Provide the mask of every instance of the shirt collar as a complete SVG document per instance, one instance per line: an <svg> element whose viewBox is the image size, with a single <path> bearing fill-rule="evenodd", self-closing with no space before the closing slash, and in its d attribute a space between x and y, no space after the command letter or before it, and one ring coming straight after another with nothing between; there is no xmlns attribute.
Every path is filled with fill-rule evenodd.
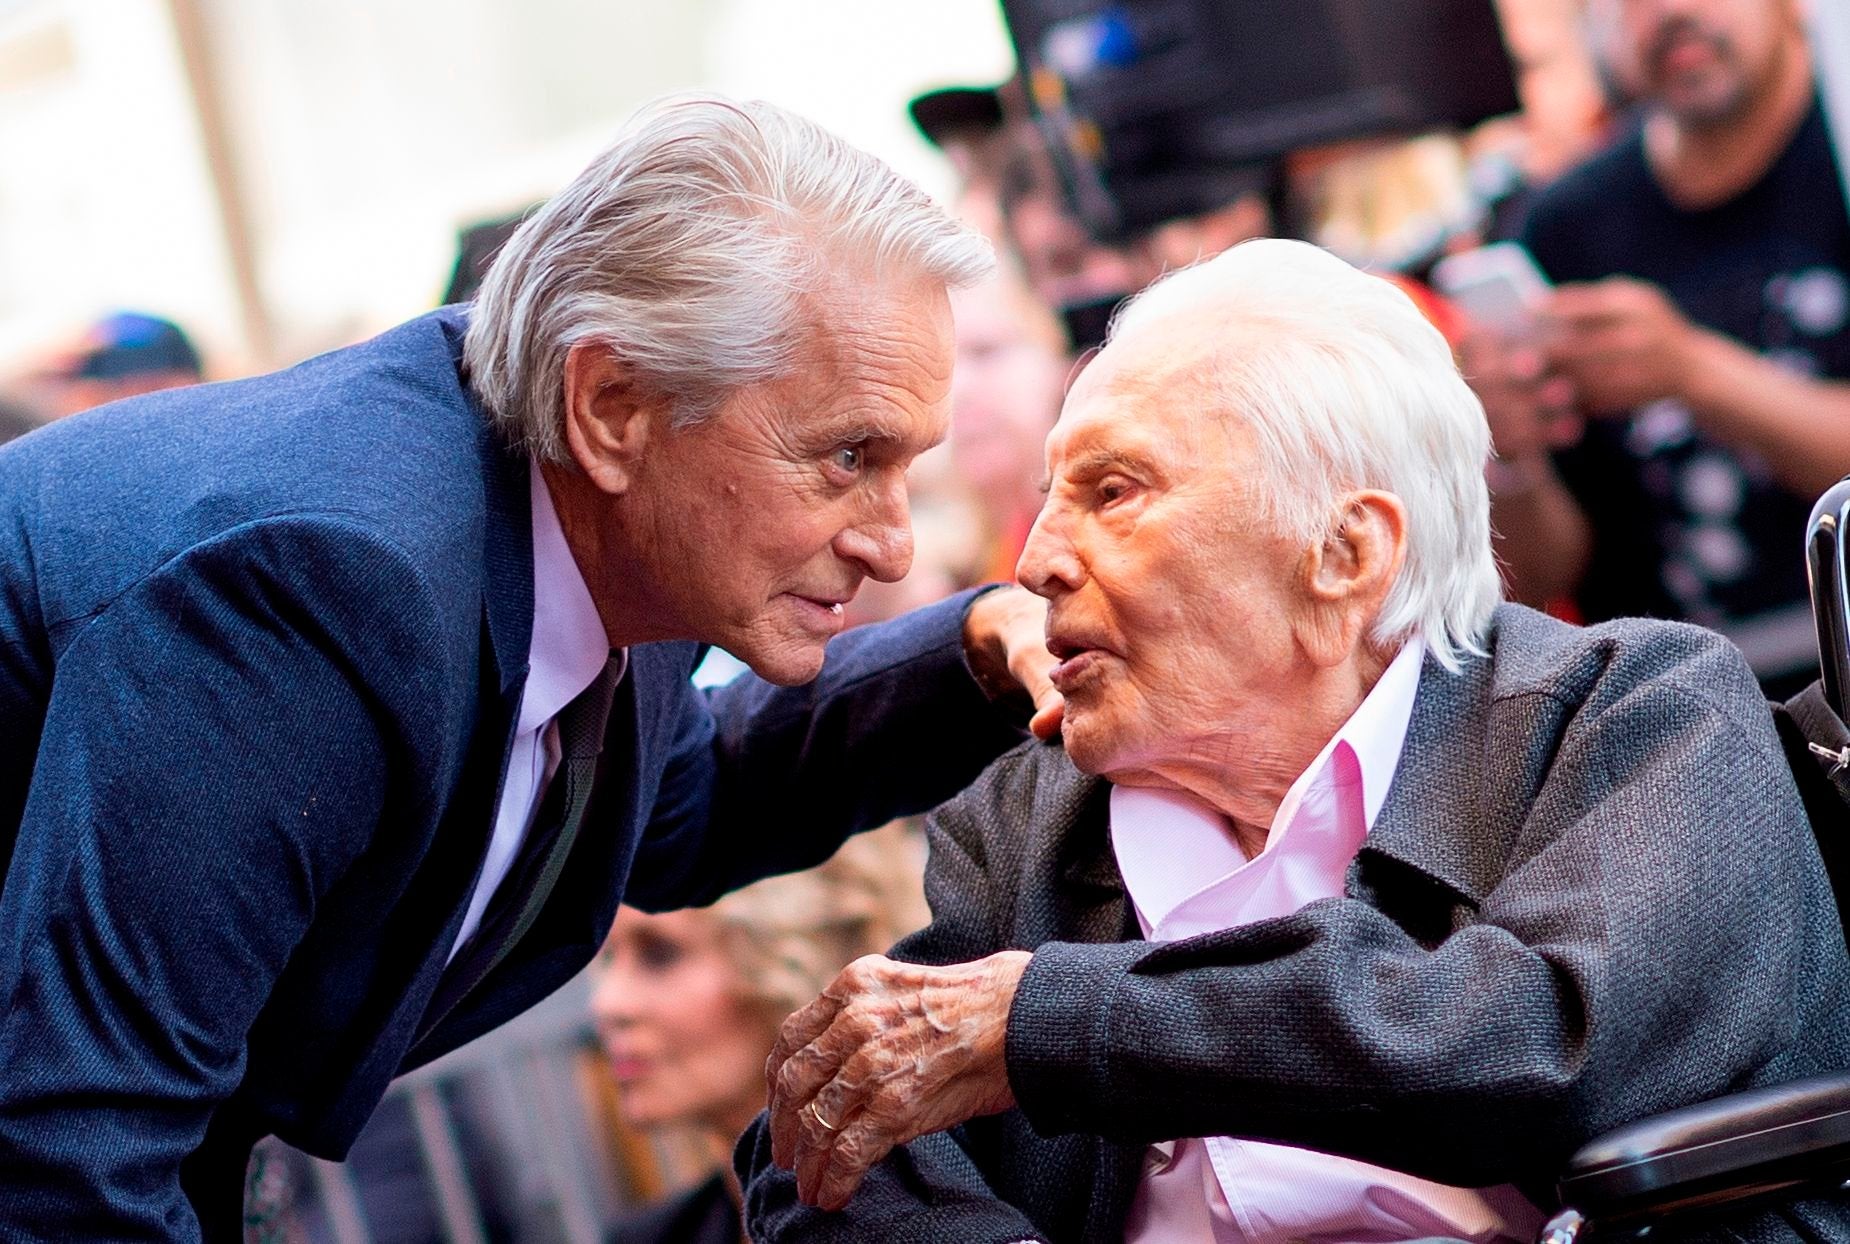
<svg viewBox="0 0 1850 1244"><path fill-rule="evenodd" d="M530 464L534 573L534 620L527 681L517 731L526 732L539 729L595 681L612 654L602 621L570 549L539 466ZM627 653L618 654L626 663Z"/></svg>
<svg viewBox="0 0 1850 1244"><path fill-rule="evenodd" d="M1289 827L1308 792L1314 783L1359 781L1362 789L1363 832L1371 831L1390 786L1404 746L1414 706L1426 647L1423 638L1416 636L1405 643L1359 705L1287 791L1275 815L1266 843L1269 849Z"/></svg>
<svg viewBox="0 0 1850 1244"><path fill-rule="evenodd" d="M1110 799L1110 831L1119 870L1140 917L1153 926L1185 902L1252 864L1235 844L1224 819L1215 809L1185 793L1153 789L1112 787ZM1281 850L1305 798L1315 787L1360 785L1363 825L1356 828L1345 853L1352 854L1383 806L1406 742L1427 645L1417 636L1404 644L1365 698L1289 788L1274 817L1264 853Z"/></svg>
<svg viewBox="0 0 1850 1244"><path fill-rule="evenodd" d="M1417 636L1407 641L1326 750L1326 757L1337 742L1346 743L1355 756L1361 775L1365 827L1372 830L1398 767L1416 699L1426 647L1423 638Z"/></svg>

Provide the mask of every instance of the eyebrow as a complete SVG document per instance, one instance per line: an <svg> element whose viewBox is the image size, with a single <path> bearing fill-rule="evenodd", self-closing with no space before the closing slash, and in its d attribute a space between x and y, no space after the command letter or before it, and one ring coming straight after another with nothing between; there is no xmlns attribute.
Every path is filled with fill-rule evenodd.
<svg viewBox="0 0 1850 1244"><path fill-rule="evenodd" d="M1149 465L1142 456L1120 449L1096 449L1081 453L1064 465L1064 474L1083 477L1099 474L1114 468L1135 471L1148 471Z"/></svg>
<svg viewBox="0 0 1850 1244"><path fill-rule="evenodd" d="M875 442L890 446L901 446L907 443L909 437L893 423L878 416L856 415L827 419L805 430L805 440L810 448L821 450L844 444ZM938 435L925 448L934 447L945 439L944 435Z"/></svg>

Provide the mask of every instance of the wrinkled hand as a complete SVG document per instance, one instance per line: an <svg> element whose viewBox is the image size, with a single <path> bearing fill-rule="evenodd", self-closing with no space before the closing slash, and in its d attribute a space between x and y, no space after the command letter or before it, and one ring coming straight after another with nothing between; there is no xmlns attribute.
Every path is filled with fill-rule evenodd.
<svg viewBox="0 0 1850 1244"><path fill-rule="evenodd" d="M1570 379L1584 407L1593 414L1623 414L1650 402L1679 395L1688 379L1693 346L1700 333L1655 285L1627 278L1612 278L1592 283L1561 286L1553 293L1543 315L1549 328L1547 361Z"/></svg>
<svg viewBox="0 0 1850 1244"><path fill-rule="evenodd" d="M1037 738L1047 739L1058 731L1063 714L1064 700L1050 682L1049 673L1057 663L1045 644L1046 601L1019 587L1008 587L984 593L972 603L964 619L964 643L968 665L987 694L996 699L1020 689L1032 700L1034 711L1029 726Z"/></svg>
<svg viewBox="0 0 1850 1244"><path fill-rule="evenodd" d="M867 1170L898 1144L1015 1106L1004 1058L1007 1017L1030 953L1005 951L971 963L934 967L901 963L876 955L852 962L816 1001L787 1018L766 1067L774 1161L796 1173L800 1199L829 1211L844 1208Z"/></svg>
<svg viewBox="0 0 1850 1244"><path fill-rule="evenodd" d="M1487 330L1473 330L1459 343L1460 365L1466 380L1483 404L1498 459L1509 464L1539 458L1551 450L1575 443L1582 431L1572 383L1563 375L1551 369L1541 347L1532 343L1509 341Z"/></svg>

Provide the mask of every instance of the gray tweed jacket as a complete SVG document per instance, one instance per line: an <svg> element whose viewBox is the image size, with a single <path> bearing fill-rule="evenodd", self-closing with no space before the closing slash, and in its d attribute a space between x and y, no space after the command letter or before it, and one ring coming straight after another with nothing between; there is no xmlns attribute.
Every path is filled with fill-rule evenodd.
<svg viewBox="0 0 1850 1244"><path fill-rule="evenodd" d="M1577 629L1514 605L1496 614L1489 652L1454 676L1428 658L1399 768L1378 819L1347 875L1345 897L1314 902L1292 915L1158 946L1140 940L1108 843L1105 782L1078 773L1057 745L1029 744L1007 755L929 821L931 924L896 947L895 957L929 963L970 960L1007 947L1035 950L1009 1018L1007 1064L1019 1108L904 1147L875 1168L846 1212L826 1215L795 1203L793 1178L772 1166L762 1118L738 1149L755 1241L1119 1241L1145 1145L1177 1137L1235 1134L1340 1153L1460 1186L1518 1183L1547 1205L1556 1169L1579 1144L1621 1123L1731 1091L1850 1067L1850 961L1826 877L1761 695L1737 652L1694 627L1633 620ZM1850 1207L1813 1202L1708 1224L1683 1240L1850 1240Z"/></svg>

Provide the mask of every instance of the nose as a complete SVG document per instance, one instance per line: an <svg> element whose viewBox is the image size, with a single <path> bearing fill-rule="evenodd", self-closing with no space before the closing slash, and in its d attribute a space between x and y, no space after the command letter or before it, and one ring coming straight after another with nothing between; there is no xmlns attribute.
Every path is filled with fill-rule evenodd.
<svg viewBox="0 0 1850 1244"><path fill-rule="evenodd" d="M1061 519L1051 505L1044 507L1034 523L1017 564L1017 579L1020 584L1037 595L1050 600L1065 592L1076 590L1085 578L1083 565Z"/></svg>
<svg viewBox="0 0 1850 1244"><path fill-rule="evenodd" d="M619 972L607 968L597 973L591 999L591 1010L594 1021L600 1027L612 1027L628 1022L629 1016L628 996L631 991L623 987Z"/></svg>
<svg viewBox="0 0 1850 1244"><path fill-rule="evenodd" d="M909 516L907 487L904 472L894 469L870 491L865 507L855 522L842 530L835 543L837 555L861 565L869 577L881 582L896 582L905 577L911 566L914 548Z"/></svg>

